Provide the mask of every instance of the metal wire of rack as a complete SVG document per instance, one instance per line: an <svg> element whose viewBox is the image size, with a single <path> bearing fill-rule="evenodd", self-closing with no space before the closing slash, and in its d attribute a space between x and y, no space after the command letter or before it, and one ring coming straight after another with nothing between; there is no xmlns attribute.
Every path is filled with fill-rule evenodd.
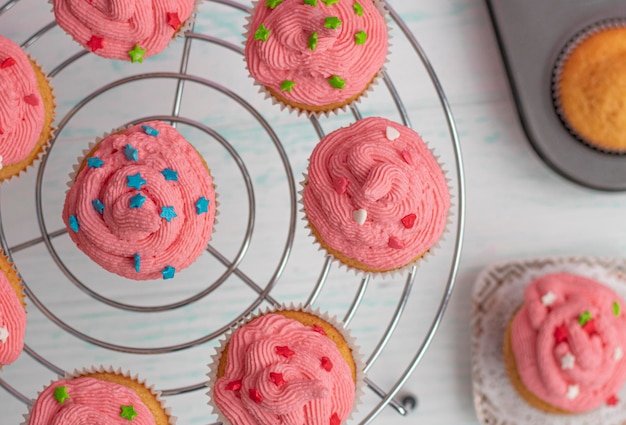
<svg viewBox="0 0 626 425"><path fill-rule="evenodd" d="M89 94L76 104L59 120L53 140L38 169L36 184L36 211L41 236L10 247L6 238L3 219L0 211L0 244L11 259L14 254L43 243L56 264L69 281L92 298L117 309L141 313L166 311L189 305L209 295L232 275L240 279L258 296L237 318L214 331L194 340L169 346L144 348L112 344L81 332L58 317L41 301L24 280L25 293L31 303L48 319L66 332L90 344L115 352L137 354L156 354L169 353L204 344L221 336L243 317L254 311L264 301L277 308L282 304L270 294L288 262L294 240L297 210L295 179L286 153L277 134L267 120L246 100L224 86L204 78L187 74L192 40L211 43L243 56L243 48L216 37L194 32L193 26L185 37L179 72L157 72L134 75L114 81ZM201 291L185 299L163 305L141 306L119 302L101 295L80 281L64 263L53 245L52 240L67 233L65 228L50 231L45 223L42 196L43 177L48 158L58 137L71 119L89 102L106 92L132 82L159 78L176 80L176 91L171 114L142 117L129 122L125 126L148 120L170 121L173 126L184 124L210 135L231 155L245 182L249 213L245 234L235 257L231 260L209 244L206 251L227 268L216 281ZM264 288L238 268L247 251L254 228L256 202L251 179L243 160L234 147L216 131L203 123L180 116L185 87L189 81L216 90L234 100L255 118L271 139L281 159L288 183L291 208L287 238L279 263ZM428 349L440 325L453 290L459 265L462 248L465 220L465 186L462 154L455 122L447 99L437 76L424 51L406 24L390 5L386 4L391 17L418 55L433 85L444 113L454 154L457 193L455 241L448 276L437 311L419 348L391 389L384 390L366 377L366 384L381 400L360 423L369 425L388 405L404 416L417 405L417 400L410 395L400 400L395 399ZM417 271L415 265L406 279L402 293L383 335L364 363L366 373L376 362L395 331L411 294ZM357 292L343 318L343 325L348 328L366 293L371 277L367 275L361 279ZM311 306L316 302L326 282L332 263L331 257L327 257L317 281L304 305ZM411 126L408 114L399 94L387 73L383 72L383 79L405 126ZM62 375L66 372L26 344L23 352L56 374ZM71 56L49 72L48 77L52 80L67 67L90 53L82 51ZM206 381L183 387L160 390L164 397L205 389ZM57 25L52 21L21 44L26 50ZM32 405L32 400L0 377L0 386L25 404ZM204 0L247 12L247 7L233 0ZM322 127L317 117L310 117L310 121L320 139L325 136ZM20 0L11 0L0 6L0 16L9 11ZM350 110L356 120L362 118L358 106L351 106Z"/></svg>

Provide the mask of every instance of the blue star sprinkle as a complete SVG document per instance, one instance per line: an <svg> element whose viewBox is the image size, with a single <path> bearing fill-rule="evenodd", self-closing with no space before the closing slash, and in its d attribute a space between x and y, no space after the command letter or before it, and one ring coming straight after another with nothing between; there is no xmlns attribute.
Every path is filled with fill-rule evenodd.
<svg viewBox="0 0 626 425"><path fill-rule="evenodd" d="M96 199L92 201L92 205L97 212L101 214L103 214L104 210L104 206L100 200L98 199Z"/></svg>
<svg viewBox="0 0 626 425"><path fill-rule="evenodd" d="M169 168L167 168L160 172L164 176L165 180L178 181L178 172L173 170Z"/></svg>
<svg viewBox="0 0 626 425"><path fill-rule="evenodd" d="M161 209L160 217L164 218L169 223L172 219L176 217L177 215L174 210L174 207L170 206L162 206Z"/></svg>
<svg viewBox="0 0 626 425"><path fill-rule="evenodd" d="M170 279L174 277L175 272L175 268L171 266L167 265L162 271L163 280L164 279Z"/></svg>
<svg viewBox="0 0 626 425"><path fill-rule="evenodd" d="M101 168L104 163L104 161L97 157L89 157L91 158L87 158L87 161L88 167L93 168Z"/></svg>
<svg viewBox="0 0 626 425"><path fill-rule="evenodd" d="M141 177L140 173L138 173L134 175L128 175L127 178L127 182L126 187L130 187L140 191L141 187L147 183L146 180Z"/></svg>
<svg viewBox="0 0 626 425"><path fill-rule="evenodd" d="M136 149L129 144L127 144L123 151L128 161L138 161L138 153L137 149Z"/></svg>
<svg viewBox="0 0 626 425"><path fill-rule="evenodd" d="M142 195L140 194L142 193L137 193L136 195L130 198L130 208L141 208L144 203L146 199L146 197Z"/></svg>
<svg viewBox="0 0 626 425"><path fill-rule="evenodd" d="M197 214L200 215L200 214L208 212L208 206L210 202L211 201L207 199L203 196L198 199L198 200L195 204Z"/></svg>
<svg viewBox="0 0 626 425"><path fill-rule="evenodd" d="M154 128L150 126L144 125L143 124L141 128L145 131L144 132L147 134L151 136L155 137L159 135L159 131Z"/></svg>
<svg viewBox="0 0 626 425"><path fill-rule="evenodd" d="M69 218L69 225L72 231L77 232L79 231L79 224L76 216L72 215Z"/></svg>
<svg viewBox="0 0 626 425"><path fill-rule="evenodd" d="M137 253L135 253L134 258L134 266L135 270L137 273L140 272L140 266L141 262L140 255Z"/></svg>

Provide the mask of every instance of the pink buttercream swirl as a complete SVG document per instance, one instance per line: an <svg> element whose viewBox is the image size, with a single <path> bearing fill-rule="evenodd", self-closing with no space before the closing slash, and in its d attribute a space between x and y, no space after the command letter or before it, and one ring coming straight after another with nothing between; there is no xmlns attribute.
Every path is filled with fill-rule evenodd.
<svg viewBox="0 0 626 425"><path fill-rule="evenodd" d="M613 290L587 277L564 273L558 273L543 276L531 282L525 290L523 306L516 315L512 324L511 341L519 375L525 386L538 397L552 405L570 412L582 412L598 407L617 393L622 386L626 377L626 318L624 314L625 303Z"/></svg>
<svg viewBox="0 0 626 425"><path fill-rule="evenodd" d="M144 58L161 52L173 38L179 27L173 26L168 14L175 14L181 23L186 21L191 15L194 9L194 0L53 0L56 20L61 27L86 49L103 57L122 60L131 60L128 53L136 44L146 51ZM102 39L95 44L91 37Z"/></svg>
<svg viewBox="0 0 626 425"><path fill-rule="evenodd" d="M388 48L388 38L386 22L376 4L370 0L356 2L352 0L340 0L337 4L327 5L319 0L316 6L304 4L303 0L284 0L273 9L266 5L266 0L261 0L254 9L250 24L248 38L245 48L245 55L251 76L263 85L272 89L288 100L301 104L321 106L344 101L361 93L378 73L385 61ZM342 89L333 88L327 80L335 75L346 81ZM270 32L266 41L255 39L255 34L262 24ZM324 24L327 17L337 17L342 24L335 28L329 28ZM295 85L291 91L281 91L281 84L286 80L294 81ZM357 44L354 37L361 31L366 33L366 41L362 44ZM309 46L309 38L317 32L317 45L313 51ZM362 17L355 13L354 3L359 3L363 11Z"/></svg>
<svg viewBox="0 0 626 425"><path fill-rule="evenodd" d="M155 420L153 415L134 390L125 386L115 383L89 377L83 377L70 380L59 380L47 387L38 397L29 415L28 425L127 425L131 423L135 425L155 425ZM132 406L136 415L130 420L121 416L123 406ZM55 397L56 389L64 386L68 397L61 404Z"/></svg>
<svg viewBox="0 0 626 425"><path fill-rule="evenodd" d="M216 405L231 424L245 425L264 424L268 425L289 424L328 425L334 415L343 422L351 412L355 395L355 386L350 368L341 355L334 342L312 328L277 314L266 314L245 325L233 334L228 344L228 354L225 374L214 384L213 397Z"/></svg>
<svg viewBox="0 0 626 425"><path fill-rule="evenodd" d="M15 361L20 355L23 349L26 324L26 313L21 301L8 279L1 271L0 274L0 366L9 364Z"/></svg>
<svg viewBox="0 0 626 425"><path fill-rule="evenodd" d="M35 72L28 57L20 47L7 38L0 36L0 153L1 157L0 164L6 165L20 162L32 151L41 136L45 117L43 102L39 90Z"/></svg>
<svg viewBox="0 0 626 425"><path fill-rule="evenodd" d="M445 229L450 201L448 188L441 168L422 139L411 129L386 119L374 117L360 120L350 126L330 133L313 149L308 170L308 180L305 184L303 200L307 217L326 245L357 261L368 268L378 270L391 270L402 267L431 248L438 240ZM365 220L361 225L354 216L360 210L366 214ZM392 141L387 138L388 127L393 134L399 136Z"/></svg>
<svg viewBox="0 0 626 425"><path fill-rule="evenodd" d="M176 129L163 122L154 121L138 124L102 140L84 162L67 194L62 215L73 241L93 260L107 270L132 279L141 280L165 277L164 269L169 266L177 271L190 265L205 249L211 236L215 215L215 195L212 178L198 153ZM97 167L88 165L90 159L103 161ZM158 136L147 134L145 127L158 131ZM198 201L204 198L205 209L198 210ZM93 202L97 200L103 205L97 209ZM136 253L139 257L139 272L135 261ZM137 160L130 159L135 150ZM165 213L173 210L174 215Z"/></svg>

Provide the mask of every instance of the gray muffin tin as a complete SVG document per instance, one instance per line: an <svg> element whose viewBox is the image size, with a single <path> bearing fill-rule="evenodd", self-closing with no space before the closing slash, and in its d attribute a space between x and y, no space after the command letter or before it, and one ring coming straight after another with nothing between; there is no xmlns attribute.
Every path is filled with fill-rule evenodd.
<svg viewBox="0 0 626 425"><path fill-rule="evenodd" d="M591 188L609 191L626 191L626 155L607 154L586 146L566 129L556 113L552 98L552 74L557 59L566 44L582 29L602 20L626 17L626 0L486 0L488 5L519 113L522 125L531 144L538 154L549 166L568 179Z"/></svg>

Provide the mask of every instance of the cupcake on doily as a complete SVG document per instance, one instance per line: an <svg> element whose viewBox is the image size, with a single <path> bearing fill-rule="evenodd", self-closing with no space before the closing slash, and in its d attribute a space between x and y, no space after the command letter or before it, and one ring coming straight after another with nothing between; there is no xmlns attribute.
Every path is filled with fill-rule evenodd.
<svg viewBox="0 0 626 425"><path fill-rule="evenodd" d="M339 109L357 100L376 79L386 60L388 49L388 30L385 18L385 11L380 1L328 0L261 0L254 3L247 27L245 57L250 75L268 94L283 105L300 112L313 113L325 113Z"/></svg>
<svg viewBox="0 0 626 425"><path fill-rule="evenodd" d="M135 425L174 425L177 419L170 415L170 410L164 406L159 393L152 388L145 385L144 381L121 371L99 367L76 371L48 385L38 396L26 417L25 425L72 424L76 423L98 425L125 425L131 423Z"/></svg>
<svg viewBox="0 0 626 425"><path fill-rule="evenodd" d="M175 128L163 122L152 121L138 124L104 138L93 146L79 163L70 183L63 210L63 218L71 238L83 252L105 269L131 279L142 280L160 278L166 279L173 278L176 272L192 264L205 249L210 239L216 213L215 191L211 174L203 158Z"/></svg>
<svg viewBox="0 0 626 425"><path fill-rule="evenodd" d="M0 36L0 181L16 176L37 160L47 147L52 134L52 124L54 119L55 101L49 81L39 66L16 44L7 38Z"/></svg>
<svg viewBox="0 0 626 425"><path fill-rule="evenodd" d="M447 226L450 203L450 194L443 171L428 147L416 132L400 124L382 118L374 117L361 120L347 127L334 131L321 140L312 152L302 195L305 215L312 233L321 247L343 264L355 270L380 273L403 269L419 260L439 241Z"/></svg>
<svg viewBox="0 0 626 425"><path fill-rule="evenodd" d="M524 291L524 302L509 323L504 340L504 364L510 380L520 396L532 406L548 413L562 414L587 412L604 404L613 405L619 401L616 395L626 381L626 359L623 354L626 349L626 326L625 303L612 289L588 277L562 272L542 276L530 282Z"/></svg>
<svg viewBox="0 0 626 425"><path fill-rule="evenodd" d="M553 90L556 110L568 130L582 142L601 151L612 153L626 153L626 105L623 100L626 95L626 19L603 21L586 28L577 34L567 45L559 57L554 73Z"/></svg>
<svg viewBox="0 0 626 425"><path fill-rule="evenodd" d="M26 324L25 297L21 280L14 266L0 249L0 370L6 365L13 363L21 354L23 349Z"/></svg>
<svg viewBox="0 0 626 425"><path fill-rule="evenodd" d="M87 50L106 58L137 62L142 62L144 58L157 54L164 50L172 39L183 34L191 25L196 8L200 0L153 0L149 1L129 0L120 1L106 0L51 0L57 24L77 42Z"/></svg>
<svg viewBox="0 0 626 425"><path fill-rule="evenodd" d="M289 423L310 424L314 423L339 425L350 417L354 407L360 402L363 382L361 357L352 339L336 320L318 312L307 309L284 307L259 314L247 320L230 333L222 343L210 366L209 380L211 404L220 421L231 425L250 424Z"/></svg>

